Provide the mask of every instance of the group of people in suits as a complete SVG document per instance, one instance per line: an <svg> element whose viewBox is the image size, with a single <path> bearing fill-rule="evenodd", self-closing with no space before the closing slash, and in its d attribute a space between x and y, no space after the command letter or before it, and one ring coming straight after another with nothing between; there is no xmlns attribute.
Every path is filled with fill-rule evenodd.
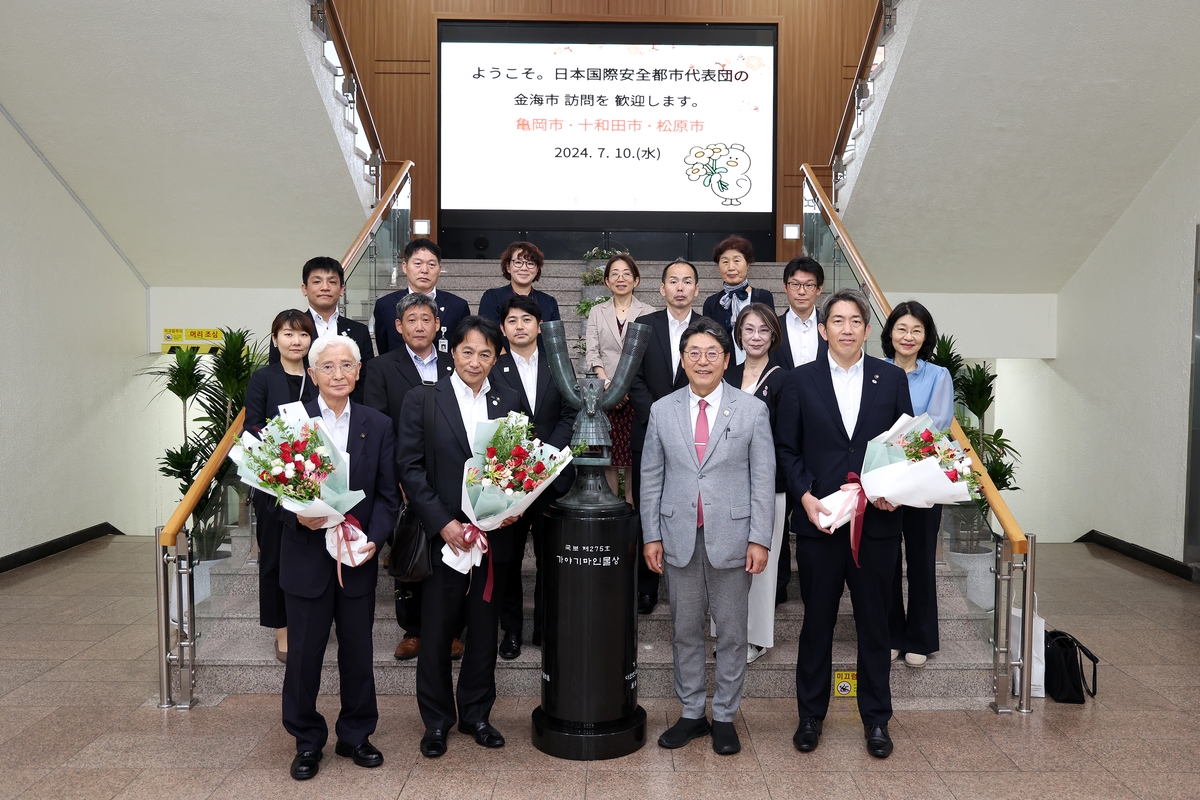
<svg viewBox="0 0 1200 800"><path fill-rule="evenodd" d="M658 743L672 749L711 732L714 751L727 755L741 749L733 724L748 664L773 646L774 606L786 601L792 563L785 526L796 536L796 564L805 612L797 662L798 750L816 748L829 701L833 629L843 588L850 587L859 641L859 704L870 754L890 755L890 663L902 654L911 667L938 649L933 559L940 509L898 511L882 500L866 511L858 567L850 554L848 527L823 529L821 500L861 467L868 440L923 403L939 426L954 413L947 372L927 362L937 333L927 309L904 303L888 319L882 338L890 363L865 355L871 307L858 291L838 290L816 309L825 279L820 263L803 256L788 262L783 278L789 309L777 315L772 292L748 284L753 251L748 240L732 235L713 252L724 284L695 315L700 271L683 258L665 266L659 288L667 306L656 311L633 295L642 278L632 255L615 255L604 268L611 299L592 308L587 325L585 364L605 381L615 372L630 321L652 328L648 349L626 399L612 411L614 491L624 470L626 498L639 509L644 545L638 584L639 612L652 613L663 573L669 579L677 691L684 712ZM316 258L304 265L303 287L311 308L281 312L272 325L272 364L253 375L247 394L247 428L261 427L283 403L302 401L350 457L350 484L368 495L354 512L376 552L393 530L401 498L416 512L435 552L469 550L461 501L461 465L471 456L476 424L521 410L529 417L539 438L556 447L568 446L576 412L560 396L539 337L542 322L560 318L555 298L533 289L545 263L539 248L519 241L505 250L501 269L509 284L486 292L476 316L463 299L437 288L442 256L436 242L416 238L405 247L403 268L410 287L382 297L375 307L376 358L365 326L336 314L345 278L335 259ZM298 742L291 775L302 780L316 775L328 730L314 703L330 624L336 619L342 697L336 752L370 768L383 760L368 738L377 722L371 667L377 559L343 569L340 583L324 547L324 520L297 519L260 492L255 498L260 548L260 622L276 630L276 655L286 663L283 722ZM538 567L531 642L541 642L540 550L542 511L572 484L564 473L530 511L488 534L489 556L465 575L434 558L432 576L419 584L396 583L396 619L403 632L395 658L417 658L417 699L425 729L419 749L427 757L441 756L454 725L484 747L503 747L504 737L489 721L496 694L495 659L519 657L523 640L521 560L530 537ZM710 724L705 713L705 619L717 635L717 685ZM908 557L909 607L903 604L900 539ZM450 661L462 659L456 691Z"/></svg>

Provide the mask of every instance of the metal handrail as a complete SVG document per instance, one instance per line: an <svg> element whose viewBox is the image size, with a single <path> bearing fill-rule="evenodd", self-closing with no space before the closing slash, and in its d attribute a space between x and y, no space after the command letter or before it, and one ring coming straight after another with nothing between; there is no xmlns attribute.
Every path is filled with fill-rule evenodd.
<svg viewBox="0 0 1200 800"><path fill-rule="evenodd" d="M883 26L885 15L884 0L879 0L876 7L851 88L845 107L829 160L829 167L834 166L842 154L846 143L853 128L856 112L860 84L864 81L872 66L877 45Z"/></svg>
<svg viewBox="0 0 1200 800"><path fill-rule="evenodd" d="M242 408L210 457L203 467L159 534L159 546L170 547L176 545L176 538L195 509L241 433L244 425L245 409Z"/></svg>
<svg viewBox="0 0 1200 800"><path fill-rule="evenodd" d="M354 270L360 255L370 243L373 236L392 207L396 198L409 180L413 163L410 159L401 163L401 168L376 206L341 261L346 280L349 279Z"/></svg>
<svg viewBox="0 0 1200 800"><path fill-rule="evenodd" d="M334 0L324 0L326 8L326 15L329 22L329 31L345 70L352 75L355 82L358 113L366 128L365 133L373 150L378 151L382 162L386 162L386 155L366 97L361 79L353 58Z"/></svg>

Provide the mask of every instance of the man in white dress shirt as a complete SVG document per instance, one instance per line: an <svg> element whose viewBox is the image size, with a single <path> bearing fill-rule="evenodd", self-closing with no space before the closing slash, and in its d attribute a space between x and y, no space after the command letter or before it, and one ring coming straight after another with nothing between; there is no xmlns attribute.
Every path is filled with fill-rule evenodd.
<svg viewBox="0 0 1200 800"><path fill-rule="evenodd" d="M806 256L800 256L792 259L785 267L783 280L789 307L779 318L784 334L780 355L786 368L791 369L816 359L824 343L818 332L820 316L816 306L823 289L824 277L823 269L819 262Z"/></svg>

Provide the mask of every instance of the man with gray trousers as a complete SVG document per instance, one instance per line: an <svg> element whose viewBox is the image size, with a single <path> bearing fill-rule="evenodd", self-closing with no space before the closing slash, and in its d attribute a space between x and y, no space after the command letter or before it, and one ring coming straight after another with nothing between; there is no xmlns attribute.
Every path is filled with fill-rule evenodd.
<svg viewBox="0 0 1200 800"><path fill-rule="evenodd" d="M680 719L657 740L661 747L675 749L711 732L714 752L724 755L741 751L733 722L741 700L746 668L748 600L752 577L765 569L773 529L775 457L768 408L752 396L722 383L733 347L728 334L716 321L702 317L694 319L680 337L680 361L690 384L658 400L651 407L642 460L640 505L646 565L657 574L667 573L674 634L673 647L676 692L683 707ZM706 612L711 614L717 627L716 678L711 729L706 716L705 651Z"/></svg>

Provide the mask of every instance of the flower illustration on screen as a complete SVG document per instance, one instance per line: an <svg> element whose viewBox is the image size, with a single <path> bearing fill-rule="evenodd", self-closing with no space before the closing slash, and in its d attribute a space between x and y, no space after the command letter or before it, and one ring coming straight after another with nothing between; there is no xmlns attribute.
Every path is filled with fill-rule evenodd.
<svg viewBox="0 0 1200 800"><path fill-rule="evenodd" d="M722 200L722 205L731 206L741 205L741 199L750 192L752 184L748 174L751 163L750 157L740 144L725 145L721 142L702 147L698 146L690 149L684 160L687 166L686 175L690 181L699 181Z"/></svg>

